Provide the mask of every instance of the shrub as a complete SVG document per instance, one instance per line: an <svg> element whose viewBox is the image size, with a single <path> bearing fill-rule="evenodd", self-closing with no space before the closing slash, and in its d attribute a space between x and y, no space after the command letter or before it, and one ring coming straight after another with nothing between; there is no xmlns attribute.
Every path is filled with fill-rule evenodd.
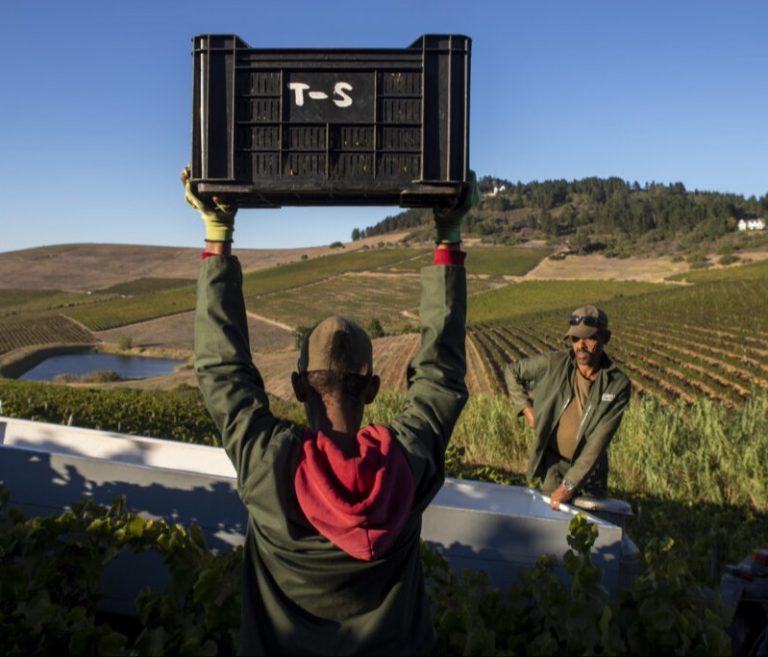
<svg viewBox="0 0 768 657"><path fill-rule="evenodd" d="M216 556L209 550L201 530L196 526L169 525L164 520L148 520L126 510L125 498L119 497L107 508L86 500L57 516L28 518L15 508L8 508L8 492L0 487L0 583L3 593L0 597L0 653L6 655L70 654L96 655L147 654L235 654L239 621L239 596L242 548ZM140 620L131 636L114 629L97 614L102 595L102 569L124 551L139 552L158 552L163 556L171 574L171 582L166 592L155 592L146 588L137 596L136 605Z"/></svg>
<svg viewBox="0 0 768 657"><path fill-rule="evenodd" d="M374 317L372 318L366 323L365 328L370 338L374 339L384 337L386 334L381 323L379 319Z"/></svg>
<svg viewBox="0 0 768 657"><path fill-rule="evenodd" d="M704 269L708 268L712 266L712 263L711 263L707 261L698 261L690 264L690 269L695 270L700 269Z"/></svg>
<svg viewBox="0 0 768 657"><path fill-rule="evenodd" d="M298 325L292 330L291 334L294 341L294 345L296 349L301 349L302 344L305 336L309 331L311 327L304 325Z"/></svg>
<svg viewBox="0 0 768 657"><path fill-rule="evenodd" d="M582 513L570 521L569 549L562 559L569 578L564 582L554 573L555 559L550 555L543 555L532 570L524 571L520 580L506 592L495 591L484 574L465 570L457 575L440 555L424 549L423 558L438 636L437 654L445 655L636 654L729 654L730 640L725 630L727 613L711 592L694 581L683 561L672 556L672 541L662 540L651 545L645 554L647 572L640 576L633 591L623 591L618 600L612 600L601 584L601 571L591 562L591 550L598 533L597 527L588 522Z"/></svg>
<svg viewBox="0 0 768 657"><path fill-rule="evenodd" d="M0 581L4 595L0 597L0 649L3 654L54 654L65 648L68 654L235 654L238 641L242 548L219 554L209 551L201 528L145 519L127 511L124 497L117 498L108 508L86 501L59 515L32 519L8 505L8 493L0 486ZM483 572L454 572L442 556L422 543L422 561L438 639L435 655L568 654L728 654L730 646L725 611L712 592L694 582L684 561L672 557L672 541L656 540L644 554L647 571L637 579L636 587L612 600L601 584L601 571L591 562L591 551L599 530L580 513L569 522L568 550L562 559L568 576L564 582L554 573L555 557L546 554L507 591L496 590ZM100 603L103 566L125 551L161 553L172 577L166 591L142 590L136 601L139 620L129 631L117 631L96 615Z"/></svg>
<svg viewBox="0 0 768 657"><path fill-rule="evenodd" d="M708 258L703 253L699 252L689 254L686 258L686 262L692 265L700 265L708 263Z"/></svg>
<svg viewBox="0 0 768 657"><path fill-rule="evenodd" d="M53 383L68 383L72 382L87 383L106 383L120 381L124 379L116 372L112 370L96 370L98 371L89 372L81 375L65 374L58 375L53 379Z"/></svg>
<svg viewBox="0 0 768 657"><path fill-rule="evenodd" d="M131 349L133 345L132 337L126 334L122 334L118 337L117 344L118 348L123 351L127 351Z"/></svg>

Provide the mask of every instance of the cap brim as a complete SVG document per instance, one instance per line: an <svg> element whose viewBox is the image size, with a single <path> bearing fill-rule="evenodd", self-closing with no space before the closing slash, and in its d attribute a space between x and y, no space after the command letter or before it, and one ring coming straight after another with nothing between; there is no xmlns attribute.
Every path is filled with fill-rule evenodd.
<svg viewBox="0 0 768 657"><path fill-rule="evenodd" d="M599 327L591 327L581 323L569 327L569 329L564 336L564 340L570 337L589 338L592 337L600 331Z"/></svg>

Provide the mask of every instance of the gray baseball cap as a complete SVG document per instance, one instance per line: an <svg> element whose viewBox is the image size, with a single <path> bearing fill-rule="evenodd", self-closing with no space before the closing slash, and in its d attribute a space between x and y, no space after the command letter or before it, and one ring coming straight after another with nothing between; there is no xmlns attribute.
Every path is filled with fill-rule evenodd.
<svg viewBox="0 0 768 657"><path fill-rule="evenodd" d="M569 328L564 337L564 340L572 336L583 338L588 338L593 336L600 331L609 332L608 319L607 314L602 310L593 305L589 304L578 308L573 311L569 318Z"/></svg>

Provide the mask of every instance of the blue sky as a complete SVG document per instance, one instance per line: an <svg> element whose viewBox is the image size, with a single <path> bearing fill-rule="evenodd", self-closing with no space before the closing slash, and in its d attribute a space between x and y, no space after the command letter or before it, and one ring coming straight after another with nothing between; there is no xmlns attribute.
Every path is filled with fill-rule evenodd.
<svg viewBox="0 0 768 657"><path fill-rule="evenodd" d="M683 182L687 188L761 196L768 192L768 1L591 0L465 1L402 0L312 2L308 0L259 1L137 0L5 0L0 25L0 252L59 243L86 242L200 246L203 226L183 200L177 172L190 159L192 40L194 34L233 33L258 48L319 47L406 47L423 33L461 33L472 37L471 165L480 174L522 181L617 176L634 182ZM347 241L353 228L369 226L398 208L285 208L278 210L242 210L237 219L236 245L249 248L299 247Z"/></svg>

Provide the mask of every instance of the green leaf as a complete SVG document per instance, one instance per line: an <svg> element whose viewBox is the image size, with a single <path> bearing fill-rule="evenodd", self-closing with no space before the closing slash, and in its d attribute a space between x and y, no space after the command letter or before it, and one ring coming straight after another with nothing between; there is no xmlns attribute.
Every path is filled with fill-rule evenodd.
<svg viewBox="0 0 768 657"><path fill-rule="evenodd" d="M122 655L126 654L125 648L126 646L127 640L126 636L117 632L111 632L108 634L101 637L98 643L97 655L107 657L115 655Z"/></svg>
<svg viewBox="0 0 768 657"><path fill-rule="evenodd" d="M125 532L128 539L137 539L143 537L145 522L143 518L136 516L129 521L125 528Z"/></svg>
<svg viewBox="0 0 768 657"><path fill-rule="evenodd" d="M212 568L208 568L200 573L194 585L193 592L193 599L195 603L202 603L215 599L221 583L221 574Z"/></svg>

